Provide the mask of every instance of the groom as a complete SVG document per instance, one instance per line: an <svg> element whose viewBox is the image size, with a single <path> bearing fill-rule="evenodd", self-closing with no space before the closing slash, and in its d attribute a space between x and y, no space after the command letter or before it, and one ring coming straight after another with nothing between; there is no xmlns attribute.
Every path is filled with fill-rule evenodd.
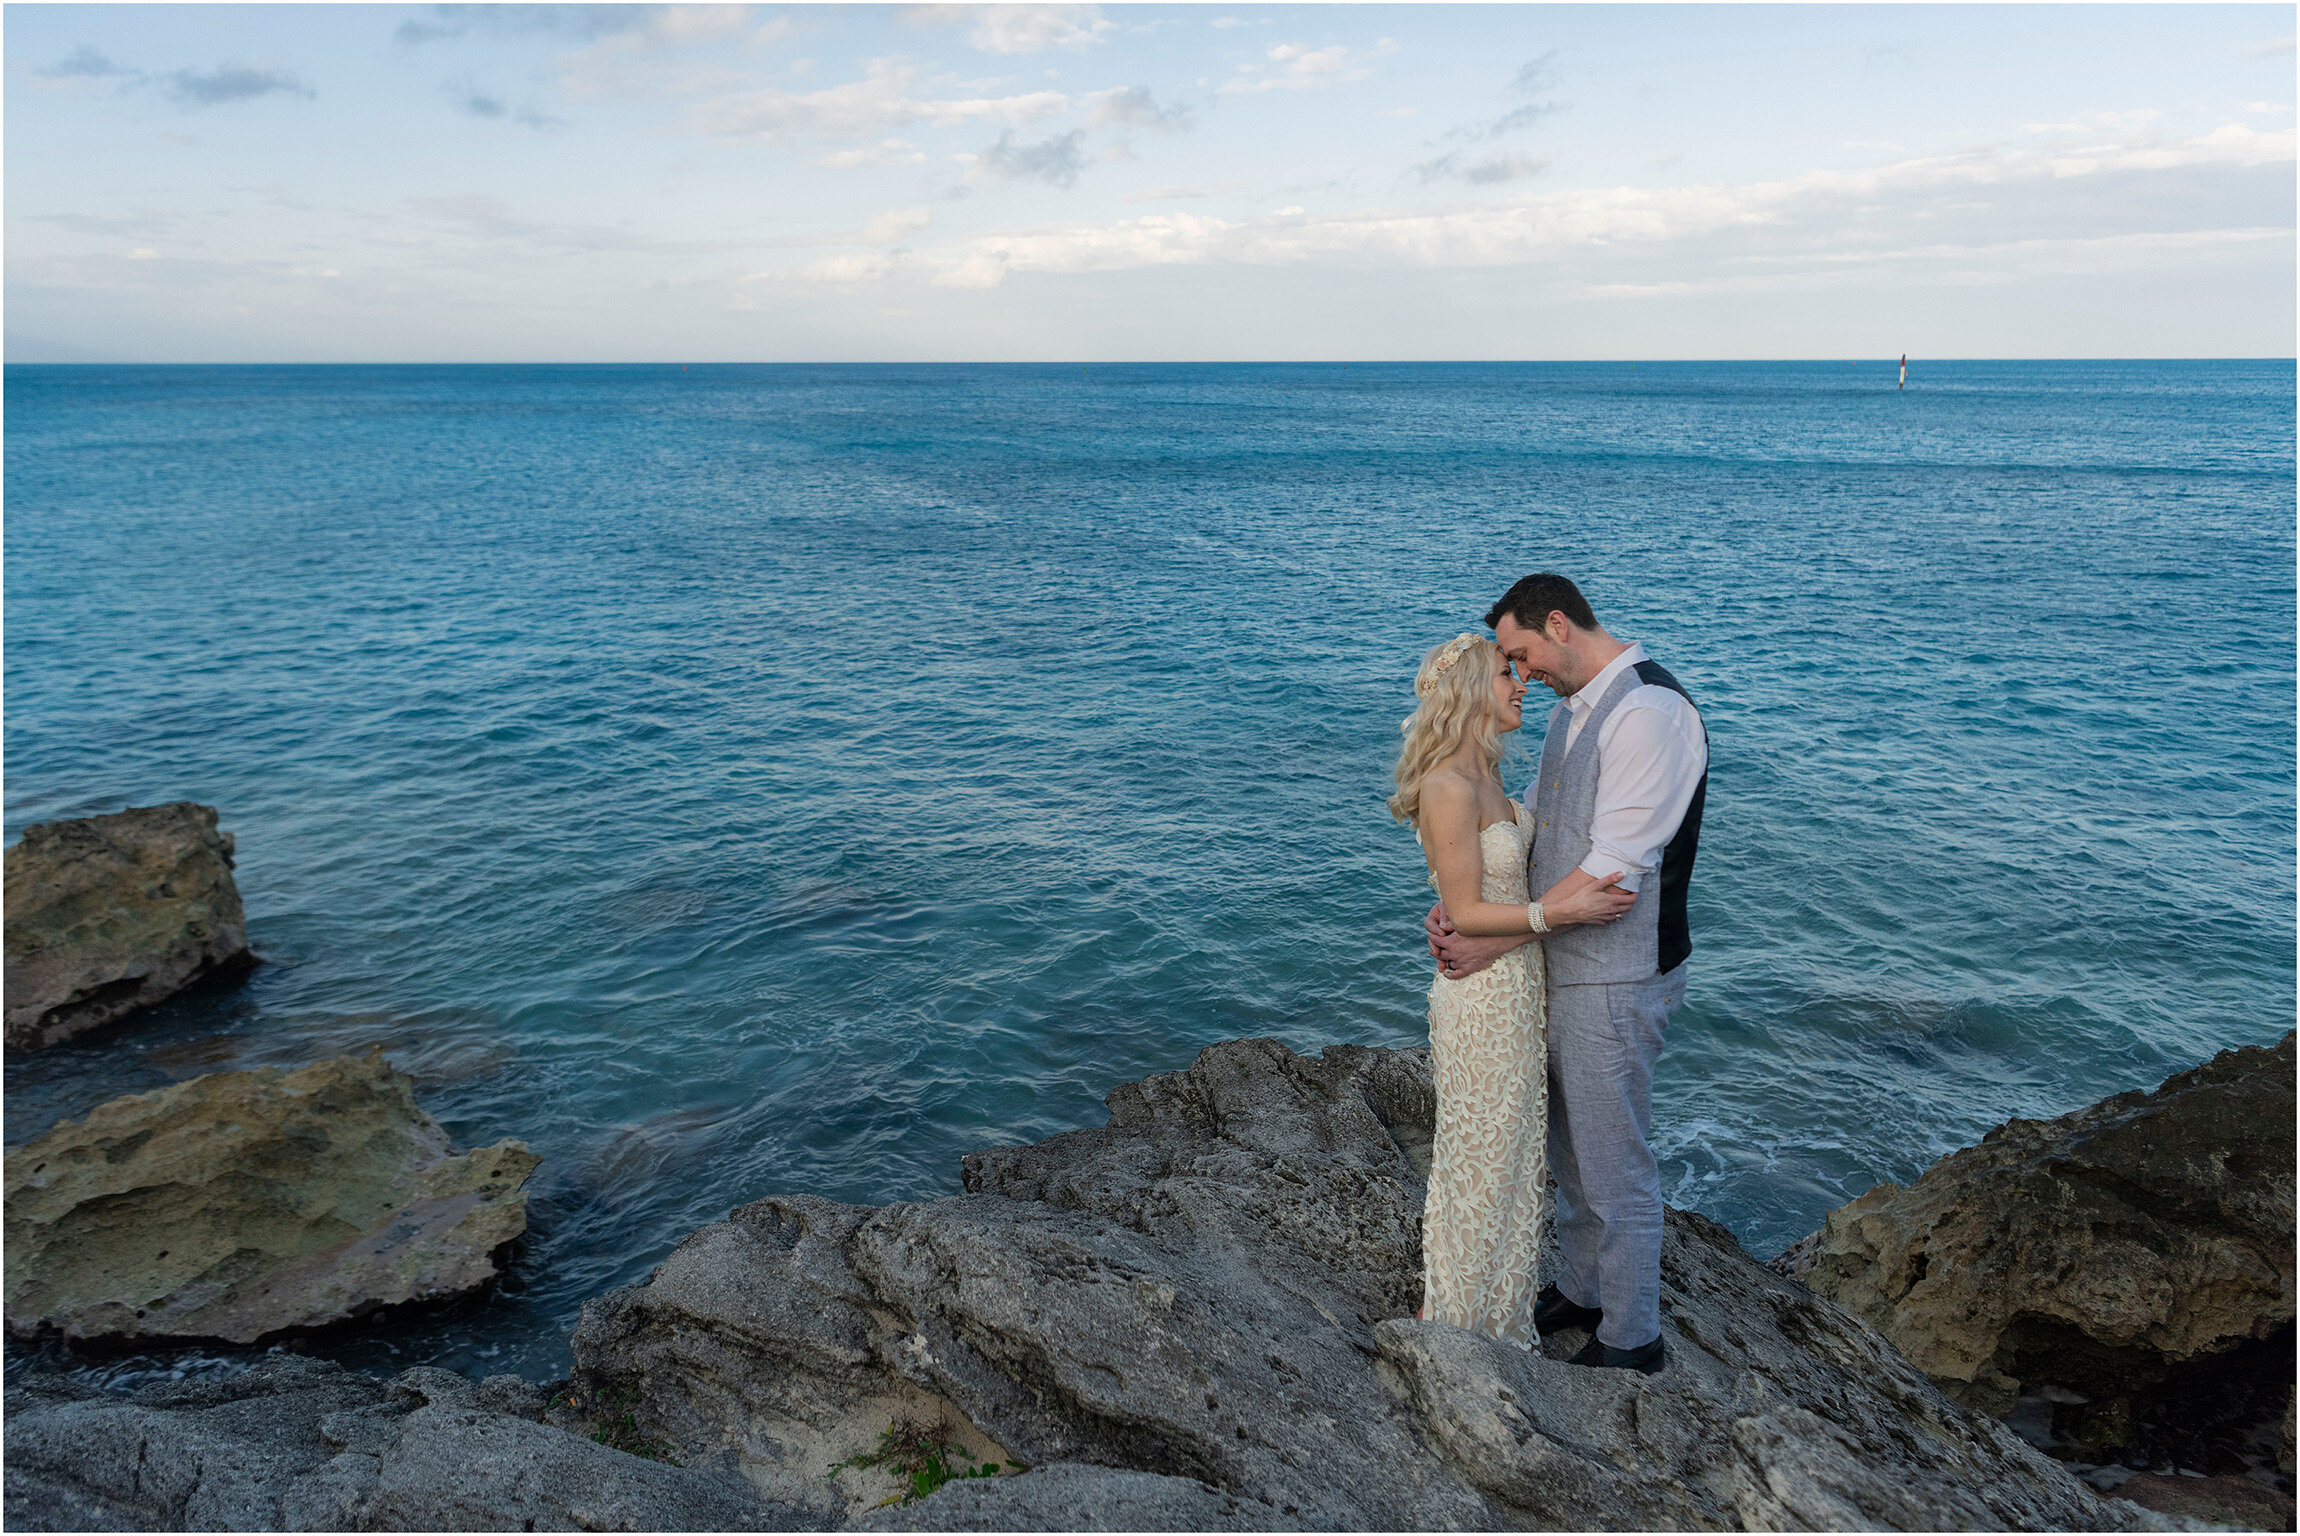
<svg viewBox="0 0 2300 1536"><path fill-rule="evenodd" d="M1636 643L1622 644L1603 629L1573 581L1546 572L1518 580L1484 617L1525 684L1540 681L1556 694L1534 787L1524 798L1535 822L1529 889L1565 895L1623 870L1619 885L1638 899L1612 924L1570 928L1547 936L1549 1105L1548 1158L1558 1186L1557 1229L1563 1260L1559 1283L1542 1290L1533 1316L1538 1329L1589 1328L1593 1336L1572 1363L1657 1373L1664 1363L1658 1306L1663 1204L1657 1165L1648 1145L1651 1077L1667 1021L1684 997L1690 943L1686 904L1705 796L1708 746L1700 714L1682 687ZM1476 938L1453 933L1440 904L1426 919L1431 948L1449 978L1472 974L1532 937Z"/></svg>

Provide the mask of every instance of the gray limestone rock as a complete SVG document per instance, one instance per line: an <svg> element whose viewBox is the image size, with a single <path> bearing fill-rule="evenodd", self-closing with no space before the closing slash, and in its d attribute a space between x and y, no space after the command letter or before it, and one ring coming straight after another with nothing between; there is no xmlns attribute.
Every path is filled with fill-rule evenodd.
<svg viewBox="0 0 2300 1536"><path fill-rule="evenodd" d="M419 1368L386 1382L301 1357L273 1355L243 1375L217 1382L153 1385L125 1399L95 1394L54 1377L12 1371L7 1395L5 1521L10 1530L668 1531L812 1529L800 1512L763 1505L739 1479L648 1461L494 1407L507 1398L532 1411L534 1392L511 1393L500 1376L478 1385L452 1372Z"/></svg>
<svg viewBox="0 0 2300 1536"><path fill-rule="evenodd" d="M1752 1261L1721 1226L1669 1212L1661 1274L1668 1367L1655 1378L1566 1364L1583 1335L1565 1332L1533 1355L1442 1324L1419 1321L1419 1215L1434 1106L1426 1054L1338 1046L1312 1061L1266 1039L1210 1046L1190 1068L1117 1089L1108 1126L968 1157L962 1195L872 1208L801 1196L762 1199L693 1234L642 1284L593 1298L575 1334L576 1378L548 1389L421 1368L384 1382L286 1356L225 1382L161 1384L122 1400L19 1371L7 1383L7 1521L20 1529L1410 1530L2197 1529L2194 1520L2099 1496L1993 1419L1960 1407L1854 1315ZM847 1464L898 1422L932 1429L981 1470L906 1504L890 1473ZM594 1414L610 1442L666 1453L675 1464L639 1459L590 1438Z"/></svg>
<svg viewBox="0 0 2300 1536"><path fill-rule="evenodd" d="M1336 1046L1315 1061L1264 1039L1209 1046L1191 1067L1115 1090L1109 1126L967 1157L963 1195L871 1209L798 1196L760 1200L692 1236L644 1283L589 1302L574 1340L579 1379L630 1399L685 1460L740 1470L767 1496L788 1503L897 1417L943 1422L981 1460L1024 1461L1037 1471L952 1484L916 1504L873 1512L877 1488L842 1472L847 1517L891 1528L1278 1528L1347 1529L2166 1528L2157 1515L2099 1496L1995 1422L1953 1404L1865 1324L1754 1262L1713 1222L1671 1211L1662 1279L1669 1369L1656 1378L1572 1366L1411 1317L1420 1300L1419 1212L1434 1105L1426 1054ZM1583 1341L1570 1333L1548 1343L1561 1356Z"/></svg>
<svg viewBox="0 0 2300 1536"><path fill-rule="evenodd" d="M910 1506L875 1511L854 1526L859 1530L929 1532L974 1531L1029 1532L1108 1531L1289 1531L1307 1528L1263 1505L1192 1480L1080 1463L1059 1463L1032 1470L1027 1476L951 1483L932 1497Z"/></svg>
<svg viewBox="0 0 2300 1536"><path fill-rule="evenodd" d="M217 831L217 810L190 802L175 803L33 826L5 854L5 1047L11 1053L52 1045L155 1004L205 975L230 973L255 963L247 948L243 905L232 874L233 837Z"/></svg>

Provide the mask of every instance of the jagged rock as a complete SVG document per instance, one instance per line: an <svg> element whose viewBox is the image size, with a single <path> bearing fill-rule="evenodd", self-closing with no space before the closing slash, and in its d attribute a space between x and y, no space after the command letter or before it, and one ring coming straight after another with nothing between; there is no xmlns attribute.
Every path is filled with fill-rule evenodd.
<svg viewBox="0 0 2300 1536"><path fill-rule="evenodd" d="M5 854L5 1047L12 1053L54 1044L155 1004L205 975L232 973L255 963L246 945L243 905L232 874L234 838L217 830L218 811L189 801L33 826Z"/></svg>
<svg viewBox="0 0 2300 1536"><path fill-rule="evenodd" d="M573 1342L580 1380L629 1400L684 1461L740 1470L770 1499L822 1481L827 1466L901 1414L942 1417L987 1460L1021 1459L1039 1470L952 1485L897 1514L848 1513L895 1529L1076 1528L1089 1517L1133 1528L1409 1529L2180 1528L2125 1501L2105 1501L1999 1423L1956 1406L1857 1318L1753 1262L1721 1227L1670 1211L1662 1277L1669 1368L1657 1378L1576 1367L1410 1316L1419 1303L1421 1174L1435 1109L1426 1053L1337 1046L1315 1061L1260 1039L1209 1046L1191 1067L1113 1091L1109 1126L967 1157L964 1195L871 1209L802 1196L763 1199L694 1234L643 1283L588 1302ZM1063 1494L1073 1487L1113 1500L1114 1515L1090 1517ZM1583 1342L1568 1333L1544 1342L1559 1356Z"/></svg>
<svg viewBox="0 0 2300 1536"><path fill-rule="evenodd" d="M74 1340L212 1339L245 1344L288 1330L324 1327L386 1306L448 1299L492 1280L499 1252L525 1229L524 1181L540 1160L514 1139L454 1156L444 1130L414 1100L411 1078L387 1066L379 1049L299 1068L216 1074L109 1102L5 1155L5 1312L11 1334L55 1332Z"/></svg>
<svg viewBox="0 0 2300 1536"><path fill-rule="evenodd" d="M2289 1532L2295 1529L2296 1506L2293 1496L2248 1477L2233 1475L2201 1476L2140 1474L2122 1482L2116 1494L2158 1512L2240 1530Z"/></svg>
<svg viewBox="0 0 2300 1536"><path fill-rule="evenodd" d="M1971 1147L1944 1157L1907 1189L1886 1183L1829 1215L1822 1230L1782 1256L1812 1289L1869 1322L1954 1397L1996 1413L2009 1412L2023 1383L2050 1383L2095 1401L2088 1420L2107 1445L2118 1443L2122 1395L2172 1379L2185 1363L2223 1355L2248 1342L2282 1337L2281 1383L2289 1383L2294 1302L2294 1035L2274 1047L2229 1050L2147 1092L2128 1092L2052 1121L2011 1120Z"/></svg>
<svg viewBox="0 0 2300 1536"><path fill-rule="evenodd" d="M1012 1532L1131 1531L1285 1531L1306 1529L1299 1522L1275 1516L1268 1507L1189 1479L1076 1463L1061 1463L1032 1470L1027 1476L950 1483L932 1497L912 1506L874 1512L853 1527L860 1530L918 1532L989 1531Z"/></svg>
<svg viewBox="0 0 2300 1536"><path fill-rule="evenodd" d="M453 1372L418 1368L388 1382L296 1356L272 1356L245 1374L210 1383L158 1383L124 1399L98 1394L62 1378L12 1370L7 1390L5 1524L9 1530L567 1531L796 1530L813 1528L799 1513L762 1504L739 1480L644 1460L503 1408L533 1397L533 1389L507 1376L476 1385Z"/></svg>

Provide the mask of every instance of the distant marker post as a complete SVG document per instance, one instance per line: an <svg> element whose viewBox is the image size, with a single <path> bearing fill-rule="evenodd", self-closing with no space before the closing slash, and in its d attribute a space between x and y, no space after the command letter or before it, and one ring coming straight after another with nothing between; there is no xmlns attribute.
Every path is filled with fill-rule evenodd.
<svg viewBox="0 0 2300 1536"><path fill-rule="evenodd" d="M1898 388L1905 390L1907 371L1907 357L1904 353L1900 358Z"/></svg>

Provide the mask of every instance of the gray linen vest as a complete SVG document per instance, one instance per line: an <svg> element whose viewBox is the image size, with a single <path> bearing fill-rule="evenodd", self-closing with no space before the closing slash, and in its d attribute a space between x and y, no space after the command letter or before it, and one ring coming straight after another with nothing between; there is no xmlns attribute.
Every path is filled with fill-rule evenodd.
<svg viewBox="0 0 2300 1536"><path fill-rule="evenodd" d="M1567 985L1641 981L1680 964L1691 950L1684 903L1698 837L1707 781L1704 771L1679 828L1664 851L1659 867L1643 875L1633 906L1612 924L1576 926L1551 935L1544 941L1550 984ZM1664 686L1692 700L1665 670L1649 661L1625 668L1591 710L1569 752L1565 745L1573 717L1569 704L1561 699L1551 714L1531 806L1535 824L1529 885L1537 897L1576 869L1589 854L1599 774L1601 726L1633 689L1650 684Z"/></svg>

